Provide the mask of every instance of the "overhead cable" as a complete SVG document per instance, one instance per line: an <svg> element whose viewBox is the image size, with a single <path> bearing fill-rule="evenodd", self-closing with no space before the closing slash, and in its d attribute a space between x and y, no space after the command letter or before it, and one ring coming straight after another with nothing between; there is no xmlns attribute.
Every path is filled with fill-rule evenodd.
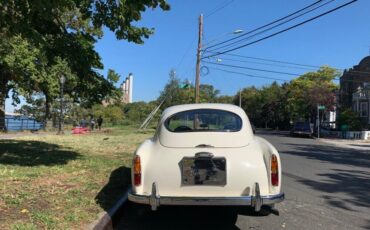
<svg viewBox="0 0 370 230"><path fill-rule="evenodd" d="M281 21L305 10L308 9L313 6L323 1L324 0L319 0L301 9L289 14L288 15L281 18L275 20L269 23L252 30L246 33L243 33L243 34L227 40L223 42L216 44L213 45L206 48L211 48L222 44L227 42L235 40L239 38L255 32L259 30L267 27Z"/></svg>
<svg viewBox="0 0 370 230"><path fill-rule="evenodd" d="M227 1L223 2L226 4L221 4L219 8L218 6L217 8L213 10L209 13L204 16L204 18L207 18L211 16L217 12L223 9L232 3L234 0L229 0L231 1Z"/></svg>
<svg viewBox="0 0 370 230"><path fill-rule="evenodd" d="M285 81L283 82L289 81L289 80L277 78L263 76L255 75L247 73L238 72L234 71L231 71L227 70L214 67L210 67L210 69L218 70L224 72L236 74L242 75L255 78L260 78L273 80L280 81Z"/></svg>
<svg viewBox="0 0 370 230"><path fill-rule="evenodd" d="M229 44L226 44L220 47L217 47L213 49L209 50L210 47L206 48L205 51L214 51L229 47L240 43L244 41L250 40L252 38L257 36L274 29L287 23L296 19L312 12L331 3L336 0L331 0L310 10L297 15L297 16L290 18L278 24L271 27L265 29L257 33L251 35L247 37L233 42ZM226 43L226 41L221 43L214 45L221 45L225 43ZM242 34L244 35L240 35L240 37L243 36L248 35L246 34Z"/></svg>
<svg viewBox="0 0 370 230"><path fill-rule="evenodd" d="M246 59L250 59L264 61L276 63L278 63L292 65L303 67L305 67L315 69L322 67L317 65L304 64L292 62L285 61L273 59L264 58L248 56L236 54L227 53L225 54L221 54L223 55L235 57L238 57ZM343 71L345 69L339 68L333 68L337 70ZM219 58L222 59L224 58Z"/></svg>
<svg viewBox="0 0 370 230"><path fill-rule="evenodd" d="M340 9L354 3L358 1L359 0L353 0L351 1L346 3L339 6L335 8L330 10L311 18L299 23L282 30L279 31L254 41L237 47L223 51L217 52L216 54L212 54L201 58L203 59L208 58L227 53L243 48L270 38L285 32L293 29L300 26L324 16Z"/></svg>
<svg viewBox="0 0 370 230"><path fill-rule="evenodd" d="M254 68L241 66L225 64L220 63L216 63L204 61L203 63L214 65L218 65L220 66L236 68L243 69L251 70L255 71L266 72L278 74L288 75L293 76L299 76L303 74L296 73L292 73L277 71L268 70L264 69Z"/></svg>

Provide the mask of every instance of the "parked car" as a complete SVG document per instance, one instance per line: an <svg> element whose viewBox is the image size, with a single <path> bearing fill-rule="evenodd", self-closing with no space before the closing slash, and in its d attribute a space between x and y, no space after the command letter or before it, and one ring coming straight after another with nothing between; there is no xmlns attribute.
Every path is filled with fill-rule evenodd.
<svg viewBox="0 0 370 230"><path fill-rule="evenodd" d="M281 163L278 151L266 140L253 134L250 122L244 111L237 106L224 104L191 104L170 107L163 112L154 137L143 142L135 153L132 168L132 190L128 197L130 201L151 206L152 210L156 210L161 205L232 206L252 206L256 212L260 211L262 205L271 206L284 200L284 195L281 191Z"/></svg>
<svg viewBox="0 0 370 230"><path fill-rule="evenodd" d="M305 136L312 137L313 133L313 129L311 124L308 122L295 122L293 127L290 132L291 136Z"/></svg>

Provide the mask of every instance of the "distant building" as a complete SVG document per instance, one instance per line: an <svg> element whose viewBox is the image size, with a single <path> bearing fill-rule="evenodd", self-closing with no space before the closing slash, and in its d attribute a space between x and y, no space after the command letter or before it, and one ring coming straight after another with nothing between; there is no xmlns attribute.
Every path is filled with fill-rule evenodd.
<svg viewBox="0 0 370 230"><path fill-rule="evenodd" d="M129 75L121 85L120 87L122 92L122 97L121 101L124 103L132 103L133 87L133 76L131 72Z"/></svg>
<svg viewBox="0 0 370 230"><path fill-rule="evenodd" d="M363 58L358 65L356 65L349 69L344 71L343 75L340 79L339 102L341 112L342 111L347 108L353 108L352 104L353 102L353 95L359 87L363 87L364 83L370 82L370 56Z"/></svg>
<svg viewBox="0 0 370 230"><path fill-rule="evenodd" d="M133 76L131 72L128 77L124 80L120 86L120 89L122 93L122 96L120 100L123 104L132 103L133 89ZM111 99L107 99L102 101L103 106L107 106L115 103L116 101L117 103L117 99L115 100Z"/></svg>
<svg viewBox="0 0 370 230"><path fill-rule="evenodd" d="M369 113L370 109L370 82L363 84L363 87L359 86L357 90L353 93L352 98L352 109L353 111L358 113L361 118L363 123L368 124L370 125L370 117Z"/></svg>

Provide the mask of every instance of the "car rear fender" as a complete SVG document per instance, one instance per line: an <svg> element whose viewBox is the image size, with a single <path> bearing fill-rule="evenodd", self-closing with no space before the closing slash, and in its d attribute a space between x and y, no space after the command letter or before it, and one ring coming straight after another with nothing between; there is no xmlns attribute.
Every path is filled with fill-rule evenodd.
<svg viewBox="0 0 370 230"><path fill-rule="evenodd" d="M266 140L263 138L256 136L255 135L255 139L257 143L259 143L263 153L264 163L265 161L266 170L268 173L269 180L270 186L269 185L270 191L270 193L275 194L280 193L282 177L281 178L282 172L282 167L279 153L278 152L275 147ZM277 157L278 163L278 172L279 182L278 186L272 186L271 181L271 158L273 154Z"/></svg>

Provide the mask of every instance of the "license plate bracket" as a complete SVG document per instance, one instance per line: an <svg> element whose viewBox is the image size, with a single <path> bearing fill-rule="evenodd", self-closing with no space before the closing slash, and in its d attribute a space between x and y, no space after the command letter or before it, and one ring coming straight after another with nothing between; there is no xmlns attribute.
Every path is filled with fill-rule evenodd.
<svg viewBox="0 0 370 230"><path fill-rule="evenodd" d="M226 159L223 157L184 157L179 163L181 171L181 186L205 186L207 185L212 186L225 186L227 181L226 180Z"/></svg>

